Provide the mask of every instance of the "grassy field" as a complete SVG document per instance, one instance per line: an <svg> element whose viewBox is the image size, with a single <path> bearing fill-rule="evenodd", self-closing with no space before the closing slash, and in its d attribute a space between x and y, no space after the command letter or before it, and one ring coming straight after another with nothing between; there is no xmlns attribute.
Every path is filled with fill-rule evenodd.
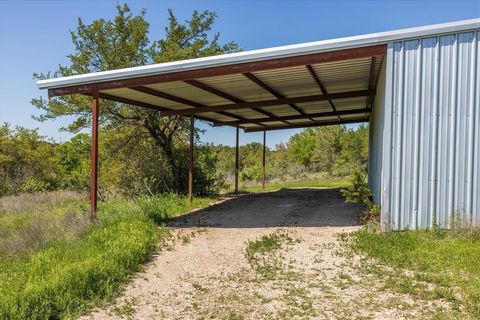
<svg viewBox="0 0 480 320"><path fill-rule="evenodd" d="M292 188L322 188L320 187L331 188L345 187L351 184L348 179L306 179L304 180L296 181L274 182L266 184L265 191L276 191L285 188L285 189ZM255 185L251 186L241 186L239 190L240 192L247 193L260 192L264 191L261 185Z"/></svg>
<svg viewBox="0 0 480 320"><path fill-rule="evenodd" d="M187 212L194 208L205 206L215 200L210 198L196 198L191 205L184 196L170 195L134 200L114 199L100 204L97 221L91 223L88 219L87 203L82 196L66 193L30 195L0 199L0 234L2 235L0 245L0 319L45 319L70 318L83 312L96 305L104 304L117 295L122 286L159 247L160 240L170 235L166 229L158 226L166 219Z"/></svg>
<svg viewBox="0 0 480 320"><path fill-rule="evenodd" d="M410 294L419 299L431 300L436 299L444 299L452 304L455 308L448 314L441 315L438 317L449 319L460 318L462 314L466 314L472 319L480 319L480 229L450 230L438 230L391 232L381 233L375 230L365 228L354 235L353 249L365 253L385 265L397 269L396 272L389 272L379 267L369 270L380 273L385 272L387 287L401 292ZM414 272L399 272L398 270L409 270Z"/></svg>

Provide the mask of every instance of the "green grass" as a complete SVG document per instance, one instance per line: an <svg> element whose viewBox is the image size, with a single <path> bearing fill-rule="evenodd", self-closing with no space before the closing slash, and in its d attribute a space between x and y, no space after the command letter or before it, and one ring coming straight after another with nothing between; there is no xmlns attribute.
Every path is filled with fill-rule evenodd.
<svg viewBox="0 0 480 320"><path fill-rule="evenodd" d="M275 253L285 245L289 245L301 241L298 239L293 239L286 231L278 230L273 233L261 237L261 238L254 241L248 241L245 251L245 257L249 263L255 270L258 274L266 278L273 278L281 269L281 267Z"/></svg>
<svg viewBox="0 0 480 320"><path fill-rule="evenodd" d="M276 191L281 189L285 189L306 188L319 188L323 187L326 188L330 188L345 187L350 185L350 181L346 179L307 179L309 180L293 181L278 182L272 183L267 183L266 186L265 191ZM257 185L253 186L241 186L239 191L243 193L249 193L260 192L264 191L261 185Z"/></svg>
<svg viewBox="0 0 480 320"><path fill-rule="evenodd" d="M15 254L4 254L0 262L0 319L46 319L73 318L94 306L106 303L118 294L124 284L134 272L140 270L142 265L158 248L159 241L169 235L165 228L158 228L158 224L170 217L179 215L199 206L204 206L213 200L208 198L196 198L193 204L189 204L185 196L165 195L160 197L145 198L134 201L119 199L109 201L100 205L98 219L95 223L87 223L77 231L74 226L65 225L63 232L71 235L67 237L52 237L47 241L23 244L24 249ZM34 208L32 214L0 212L0 219L3 229L9 231L10 239L16 239L15 233L22 234L33 229L24 226L34 225L39 214ZM72 209L69 204L66 210L63 203L48 204L52 210L50 216L43 206L38 210L44 213L43 221L65 221L65 215L71 215ZM35 230L39 234L36 238L42 238L44 233L52 229L48 225ZM76 214L80 215L84 212L80 209ZM56 222L52 226L64 225ZM2 225L7 220L8 226Z"/></svg>
<svg viewBox="0 0 480 320"><path fill-rule="evenodd" d="M365 228L354 235L353 248L366 253L381 262L396 268L406 269L414 271L414 276L398 276L387 284L393 288L405 293L413 294L420 298L429 299L443 298L449 301L457 308L463 309L472 319L480 318L480 229L450 230L435 230L389 232L381 233L375 230ZM432 284L435 288L430 290L426 284Z"/></svg>

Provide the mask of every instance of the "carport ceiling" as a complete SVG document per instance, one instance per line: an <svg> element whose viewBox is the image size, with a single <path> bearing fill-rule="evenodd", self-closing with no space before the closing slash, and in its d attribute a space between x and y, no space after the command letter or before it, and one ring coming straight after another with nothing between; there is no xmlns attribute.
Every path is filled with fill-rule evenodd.
<svg viewBox="0 0 480 320"><path fill-rule="evenodd" d="M251 61L244 61L210 66L199 63L199 67L183 71L181 67L173 68L171 72L145 73L146 68L167 68L172 64L161 64L150 66L117 70L90 74L82 79L78 76L56 79L58 84L47 79L50 97L71 94L92 94L98 91L101 98L132 105L158 110L164 116L190 116L219 125L238 126L248 132L351 123L368 121L370 111L382 62L386 51L386 45L378 45L280 57L268 57Z"/></svg>

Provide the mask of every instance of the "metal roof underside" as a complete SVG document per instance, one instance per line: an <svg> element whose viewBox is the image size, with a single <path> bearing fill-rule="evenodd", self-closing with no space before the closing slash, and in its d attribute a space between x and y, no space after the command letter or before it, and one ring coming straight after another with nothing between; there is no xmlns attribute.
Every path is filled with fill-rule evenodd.
<svg viewBox="0 0 480 320"><path fill-rule="evenodd" d="M177 81L147 84L140 86L99 90L100 96L109 98L116 101L130 102L135 105L156 107L160 110L171 110L174 116L176 111L185 112L184 116L188 116L190 110L198 118L220 125L238 126L248 131L280 129L292 127L311 126L317 124L347 123L368 120L373 93L382 62L383 56L370 57L329 63L267 70L264 71L199 78L192 81ZM301 98L318 96L316 101L292 103L280 103L263 107L261 101L266 101L270 104L275 100L286 98ZM207 106L225 107L225 111L200 112ZM245 103L256 103L258 106L235 108L235 104ZM326 94L339 94L338 98L324 100L319 98ZM353 97L342 97L346 93L352 92Z"/></svg>
<svg viewBox="0 0 480 320"><path fill-rule="evenodd" d="M42 81L38 82L39 88L48 88L50 97L71 94L81 94L92 95L98 92L101 98L157 110L163 116L192 116L219 125L239 126L247 132L294 128L368 121L378 78L386 50L386 40L404 35L433 32L432 28L423 27L401 31L362 36L291 46L275 48L148 66L115 70ZM439 32L446 29L459 29L471 24L480 24L480 19L459 23L453 23L436 26Z"/></svg>

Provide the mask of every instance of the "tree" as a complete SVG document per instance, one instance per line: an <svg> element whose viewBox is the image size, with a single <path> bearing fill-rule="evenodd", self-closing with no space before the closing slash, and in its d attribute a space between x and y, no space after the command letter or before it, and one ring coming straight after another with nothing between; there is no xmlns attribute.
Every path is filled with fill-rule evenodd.
<svg viewBox="0 0 480 320"><path fill-rule="evenodd" d="M35 79L46 79L52 77L60 77L135 66L234 52L239 50L237 44L230 42L222 45L219 41L219 33L210 34L217 15L209 10L202 12L194 11L191 17L183 23L179 22L170 9L169 12L169 23L165 30L165 38L153 41L149 37L149 23L145 20L146 11L144 10L138 15L133 15L126 4L117 4L117 16L112 20L98 19L87 25L79 17L77 28L71 35L75 51L67 56L69 60L69 65L62 65L54 72L34 74ZM128 132L135 136L125 138L136 140L145 137L151 138L166 160L172 176L178 176L182 171L175 142L184 141L188 130L188 121L178 116L166 118L160 116L159 112L108 101L101 101L100 126L113 130L122 130L129 128ZM65 116L74 116L75 120L62 130L76 133L91 125L91 98L81 95L71 95L48 99L40 98L32 99L31 103L44 112L35 119L43 121ZM172 188L176 191L184 191L180 179L172 179L174 184Z"/></svg>
<svg viewBox="0 0 480 320"><path fill-rule="evenodd" d="M55 145L49 142L42 140L45 138L38 134L37 129L31 130L18 126L11 130L9 123L4 123L0 128L0 196L7 195L24 191L43 191L55 189L58 185L58 181L59 171L55 159Z"/></svg>
<svg viewBox="0 0 480 320"><path fill-rule="evenodd" d="M310 128L306 129L301 132L294 135L289 139L288 148L292 154L299 163L307 167L315 167L311 169L316 169L332 173L332 166L336 160L341 150L340 137L345 130L345 126L325 126L327 127Z"/></svg>

